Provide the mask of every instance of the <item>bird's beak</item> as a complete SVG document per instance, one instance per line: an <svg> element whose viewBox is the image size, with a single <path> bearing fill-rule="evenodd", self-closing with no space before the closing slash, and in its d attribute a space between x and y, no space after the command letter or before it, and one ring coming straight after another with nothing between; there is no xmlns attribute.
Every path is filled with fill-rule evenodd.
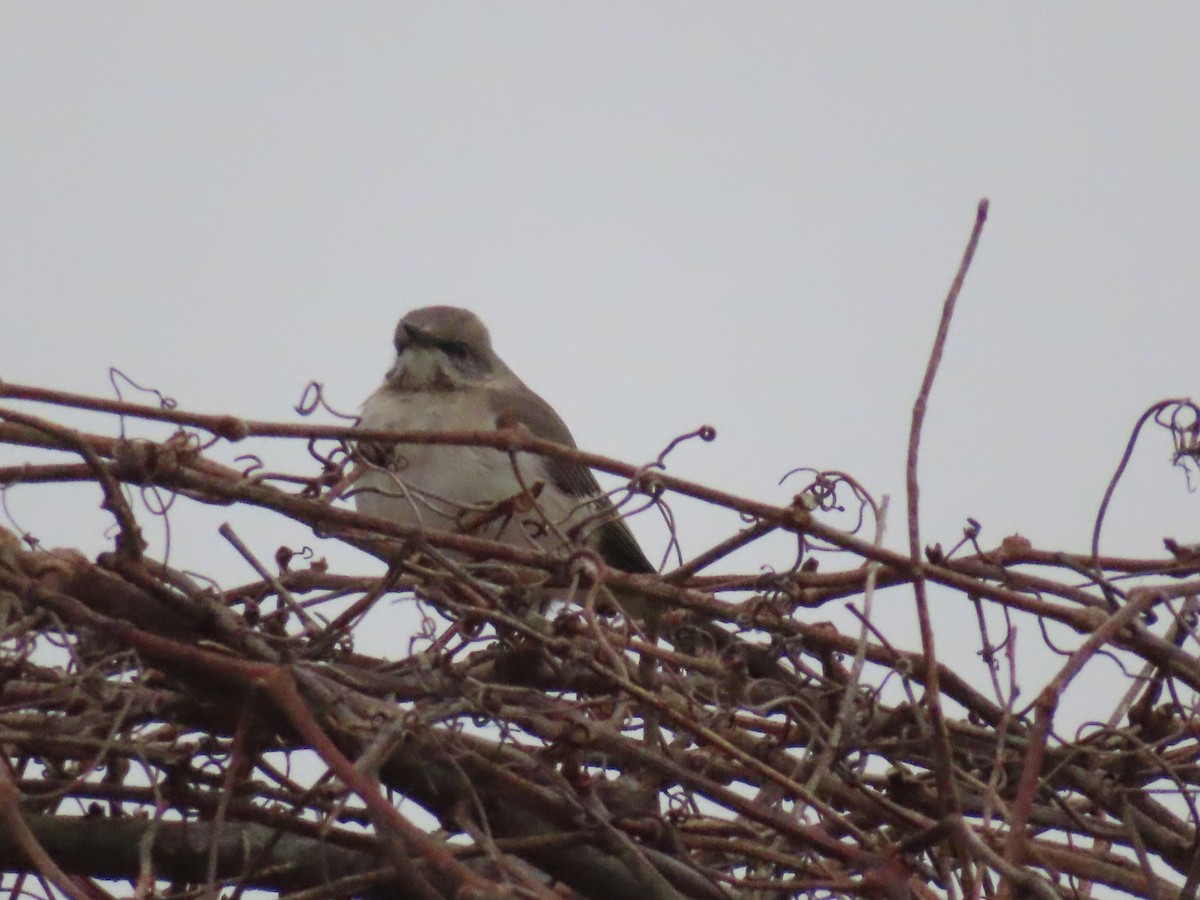
<svg viewBox="0 0 1200 900"><path fill-rule="evenodd" d="M407 323L402 323L397 332L395 343L397 352L402 353L409 345L416 344L428 343L428 336L426 332L414 325Z"/></svg>

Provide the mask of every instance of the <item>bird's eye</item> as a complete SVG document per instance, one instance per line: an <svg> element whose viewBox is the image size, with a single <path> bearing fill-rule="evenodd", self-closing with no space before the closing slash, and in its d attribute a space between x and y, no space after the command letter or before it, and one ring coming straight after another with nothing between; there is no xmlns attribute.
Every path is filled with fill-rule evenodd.
<svg viewBox="0 0 1200 900"><path fill-rule="evenodd" d="M460 342L447 342L442 345L442 348L449 357L456 359L460 359L464 358L468 355L469 351L467 344Z"/></svg>

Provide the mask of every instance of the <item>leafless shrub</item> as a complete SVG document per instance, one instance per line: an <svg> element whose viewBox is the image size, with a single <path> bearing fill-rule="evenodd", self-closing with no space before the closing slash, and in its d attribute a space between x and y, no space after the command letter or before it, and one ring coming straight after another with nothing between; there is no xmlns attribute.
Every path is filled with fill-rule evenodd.
<svg viewBox="0 0 1200 900"><path fill-rule="evenodd" d="M952 549L920 544L916 468L920 423L962 272L958 278L913 421L906 554L877 541L883 505L838 473L815 473L789 506L760 503L672 477L662 458L645 468L538 441L518 430L405 436L405 440L470 444L570 458L627 480L632 509L686 495L740 515L742 529L658 577L608 571L595 559L561 559L460 534L427 532L361 516L341 502L355 468L351 427L254 422L1 384L0 441L30 460L0 469L4 492L32 492L63 481L96 485L115 524L111 550L95 560L8 530L0 536L1 686L0 853L11 893L100 897L118 890L191 896L266 891L291 896L533 897L1032 896L1055 898L1120 892L1149 898L1194 897L1200 883L1196 618L1200 549L1168 540L1165 557L1144 559L1043 549L1015 536L985 550L973 525ZM385 562L385 574L365 575L283 547L265 564L231 527L221 531L259 574L254 582L227 589L154 559L141 532L150 520L186 517L197 503L260 508L309 528L323 547L348 546ZM1122 667L1110 718L1072 732L1059 731L1064 690L1092 674L1100 658ZM1059 663L1035 698L1019 699L1014 627L1033 622ZM919 652L889 638L871 611L875 592L909 586L923 624ZM714 565L778 532L795 536L797 564L774 573L707 574ZM1143 420L1169 429L1181 464L1197 459L1197 406L1181 399L1154 405ZM612 586L641 591L670 609L652 635L598 603ZM936 635L928 613L928 589L977 612L977 634ZM990 675L981 687L937 661L938 641L973 642ZM43 412L48 404L112 416L107 433L77 431ZM292 473L272 470L272 451L284 440L305 441L315 462ZM387 660L355 653L354 638L368 628L393 629ZM858 534L829 527L822 512L851 502L863 512ZM847 601L862 627L844 630L819 620L822 606ZM155 420L179 429L157 441L138 431ZM545 603L547 585L572 594L567 604ZM217 461L229 444L240 454L240 468ZM839 550L833 567L816 565L827 547ZM420 615L397 615L396 597Z"/></svg>

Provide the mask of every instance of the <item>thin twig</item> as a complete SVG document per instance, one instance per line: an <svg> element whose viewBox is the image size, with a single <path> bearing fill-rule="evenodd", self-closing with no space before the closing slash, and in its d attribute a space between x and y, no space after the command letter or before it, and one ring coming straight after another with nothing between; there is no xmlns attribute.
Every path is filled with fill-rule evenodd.
<svg viewBox="0 0 1200 900"><path fill-rule="evenodd" d="M944 303L935 340L912 414L906 468L906 485L908 501L908 530L910 559L915 569L921 562L918 461L921 434L932 388L944 350L954 309L975 253L988 213L988 200L979 202L974 226L960 265ZM949 737L941 704L941 695L936 664L935 641L926 592L926 578L918 571L912 582L916 603L923 653L931 666L925 701L933 728L936 764L935 772L943 816L957 816L962 812L954 777ZM961 852L964 876L969 872L969 856Z"/></svg>

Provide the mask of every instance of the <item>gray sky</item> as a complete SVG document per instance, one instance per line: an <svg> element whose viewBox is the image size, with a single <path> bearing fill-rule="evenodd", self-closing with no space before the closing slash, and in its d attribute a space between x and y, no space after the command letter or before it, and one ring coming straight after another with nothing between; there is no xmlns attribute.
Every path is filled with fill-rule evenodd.
<svg viewBox="0 0 1200 900"><path fill-rule="evenodd" d="M582 446L635 461L651 460L672 436L708 422L720 430L716 443L679 450L672 471L757 498L786 500L777 478L797 465L843 469L894 501L890 544L902 545L903 463L909 416L945 294L982 196L993 208L933 396L922 459L925 542L954 543L966 515L981 520L986 544L1017 530L1044 547L1085 549L1097 505L1137 414L1157 398L1197 393L1197 335L1200 322L1200 6L1102 3L893 5L644 3L405 4L361 3L49 4L9 2L0 7L0 224L0 378L105 395L110 364L176 398L183 407L287 420L306 380L324 381L332 402L353 411L389 366L391 328L406 309L438 302L470 306L489 323L500 355L563 414ZM1105 548L1157 556L1164 534L1196 541L1197 499L1169 463L1166 437L1149 433L1112 508ZM13 497L17 518L51 545L84 542L50 506ZM681 505L681 533L692 552L734 527L729 519ZM912 621L911 599L892 593L887 613ZM224 549L231 584L251 577ZM662 542L649 522L637 526L653 554Z"/></svg>

